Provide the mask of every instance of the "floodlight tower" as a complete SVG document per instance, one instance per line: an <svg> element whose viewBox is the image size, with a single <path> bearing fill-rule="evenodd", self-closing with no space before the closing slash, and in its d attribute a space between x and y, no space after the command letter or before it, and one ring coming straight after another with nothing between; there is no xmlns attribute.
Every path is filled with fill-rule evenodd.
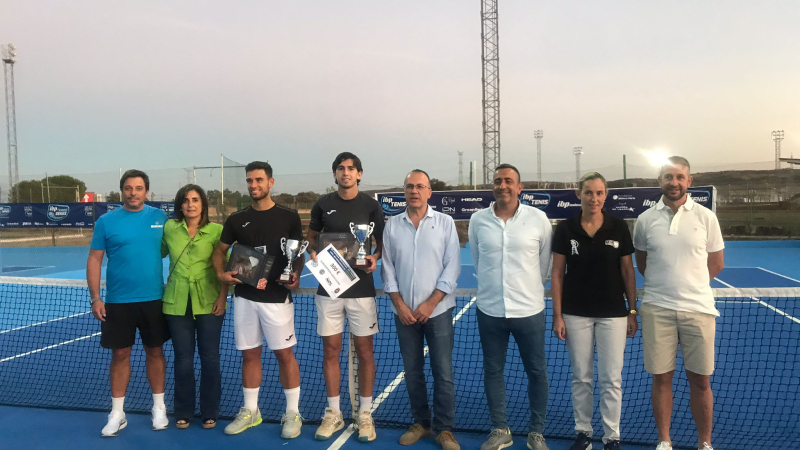
<svg viewBox="0 0 800 450"><path fill-rule="evenodd" d="M458 151L459 160L458 181L458 185L461 186L464 184L463 175L463 151Z"/></svg>
<svg viewBox="0 0 800 450"><path fill-rule="evenodd" d="M541 140L543 137L543 130L534 130L534 136L537 142L537 181L540 182L542 181L542 171L541 148Z"/></svg>
<svg viewBox="0 0 800 450"><path fill-rule="evenodd" d="M576 184L580 179L581 175L581 171L580 160L581 156L584 152L582 148L583 147L575 147L573 150L573 154L575 155L576 171Z"/></svg>
<svg viewBox="0 0 800 450"><path fill-rule="evenodd" d="M495 168L500 162L500 106L499 83L499 45L497 0L481 0L482 44L482 54L483 114L483 184L490 184Z"/></svg>
<svg viewBox="0 0 800 450"><path fill-rule="evenodd" d="M12 44L2 45L2 59L4 68L6 111L9 182L8 200L11 200L13 187L19 183L19 176L17 150L16 119L15 108L14 70L14 65L16 61L16 47Z"/></svg>
<svg viewBox="0 0 800 450"><path fill-rule="evenodd" d="M772 138L775 143L775 170L780 169L780 164L781 150L780 148L781 142L784 138L784 131L782 130L772 131Z"/></svg>

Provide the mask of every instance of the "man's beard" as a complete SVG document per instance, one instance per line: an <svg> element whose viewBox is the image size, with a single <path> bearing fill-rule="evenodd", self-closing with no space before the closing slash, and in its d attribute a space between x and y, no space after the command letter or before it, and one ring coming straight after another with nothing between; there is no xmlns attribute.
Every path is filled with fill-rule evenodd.
<svg viewBox="0 0 800 450"><path fill-rule="evenodd" d="M265 198L269 195L269 192L267 192L265 193L259 197L255 197L253 194L249 194L252 200L257 201L259 201Z"/></svg>

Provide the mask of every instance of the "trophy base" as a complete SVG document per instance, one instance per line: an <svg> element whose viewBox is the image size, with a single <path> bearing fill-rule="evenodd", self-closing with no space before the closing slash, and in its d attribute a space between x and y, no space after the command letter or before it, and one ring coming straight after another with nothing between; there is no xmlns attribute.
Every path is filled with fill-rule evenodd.
<svg viewBox="0 0 800 450"><path fill-rule="evenodd" d="M364 258L357 258L354 267L361 269L363 269L369 267L370 265L366 259Z"/></svg>
<svg viewBox="0 0 800 450"><path fill-rule="evenodd" d="M293 274L283 274L279 277L278 282L286 284L291 284L291 281L292 283L294 277Z"/></svg>

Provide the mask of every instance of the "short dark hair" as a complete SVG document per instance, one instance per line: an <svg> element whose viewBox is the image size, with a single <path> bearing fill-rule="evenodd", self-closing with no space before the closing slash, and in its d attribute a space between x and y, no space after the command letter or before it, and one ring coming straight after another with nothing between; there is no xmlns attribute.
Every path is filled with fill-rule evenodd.
<svg viewBox="0 0 800 450"><path fill-rule="evenodd" d="M362 164L360 159L354 154L350 152L342 152L336 156L332 164L332 172L335 174L338 166L344 161L348 159L353 159L353 164L356 168L358 172L363 172ZM361 179L357 180L357 185L361 185L360 184ZM338 180L336 183L338 184Z"/></svg>
<svg viewBox="0 0 800 450"><path fill-rule="evenodd" d="M148 175L144 172L140 170L135 169L131 169L124 172L120 180L120 191L124 190L124 185L126 181L130 178L138 178L136 177L142 178L145 184L146 191L149 191L150 184Z"/></svg>
<svg viewBox="0 0 800 450"><path fill-rule="evenodd" d="M421 169L413 169L406 175L406 179L410 174L415 173L421 173L425 175L428 180L429 187L430 187L431 181L430 177L428 174L428 173Z"/></svg>
<svg viewBox="0 0 800 450"><path fill-rule="evenodd" d="M256 170L263 170L269 179L273 177L273 171L271 165L267 162L258 161L254 161L249 163L245 167L245 173L250 172Z"/></svg>
<svg viewBox="0 0 800 450"><path fill-rule="evenodd" d="M182 205L188 193L192 191L196 191L201 200L202 206L201 218L200 219L199 228L201 228L209 223L208 203L208 199L206 194L202 187L194 184L187 184L179 189L175 196L174 205L175 221L179 222L185 219L182 209Z"/></svg>
<svg viewBox="0 0 800 450"><path fill-rule="evenodd" d="M512 169L518 176L518 182L521 182L521 176L519 171L516 167L512 165L507 163L504 163L497 166L494 171L495 173L500 170L503 169Z"/></svg>
<svg viewBox="0 0 800 450"><path fill-rule="evenodd" d="M664 169L668 167L671 167L678 164L686 166L690 175L691 173L691 167L689 162L686 158L679 156L671 156L667 158L668 163L661 166L659 170L659 179L662 174Z"/></svg>

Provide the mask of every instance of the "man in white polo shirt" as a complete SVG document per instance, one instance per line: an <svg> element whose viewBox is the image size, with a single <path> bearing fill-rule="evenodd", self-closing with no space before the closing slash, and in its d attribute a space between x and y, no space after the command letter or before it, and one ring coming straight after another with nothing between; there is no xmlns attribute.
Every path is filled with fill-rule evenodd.
<svg viewBox="0 0 800 450"><path fill-rule="evenodd" d="M472 215L469 227L469 243L478 280L477 307L477 318L484 363L484 383L492 427L489 439L481 446L481 450L499 450L513 445L506 418L504 367L510 334L514 336L528 380L528 393L531 412L527 448L533 450L548 450L543 436L549 388L544 345L545 323L544 284L550 268L551 256L552 227L544 212L519 202L519 196L523 187L518 170L510 164L502 164L496 167L493 178L493 194L496 200L490 206Z"/></svg>
<svg viewBox="0 0 800 450"><path fill-rule="evenodd" d="M711 450L711 436L713 412L713 396L710 385L710 377L714 368L715 319L719 314L715 307L710 282L723 268L723 241L718 221L714 213L693 201L687 191L692 182L689 163L684 157L674 156L660 169L659 182L663 195L656 205L639 216L634 231L634 246L638 269L646 280L640 313L643 333L645 369L653 375L652 400L654 415L660 442L656 450L671 450L670 427L673 405L673 394L672 390L677 350L680 345L690 389L691 410L698 432L700 450Z"/></svg>

